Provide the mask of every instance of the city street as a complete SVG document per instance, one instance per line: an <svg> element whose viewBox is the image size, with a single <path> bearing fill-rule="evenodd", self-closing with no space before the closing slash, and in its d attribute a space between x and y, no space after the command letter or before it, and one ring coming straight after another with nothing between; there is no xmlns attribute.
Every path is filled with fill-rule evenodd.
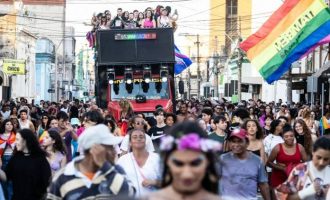
<svg viewBox="0 0 330 200"><path fill-rule="evenodd" d="M330 0L168 0L2 0L0 6L0 200L85 200L90 199L221 200L330 200Z"/></svg>

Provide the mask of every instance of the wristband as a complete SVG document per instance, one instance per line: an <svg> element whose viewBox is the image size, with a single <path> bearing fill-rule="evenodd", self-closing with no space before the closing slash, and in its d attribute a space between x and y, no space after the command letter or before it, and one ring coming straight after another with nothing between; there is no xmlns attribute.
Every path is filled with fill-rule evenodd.
<svg viewBox="0 0 330 200"><path fill-rule="evenodd" d="M311 196L315 195L316 192L313 184L310 185L310 186L298 192L298 194L299 198L303 200L304 199Z"/></svg>

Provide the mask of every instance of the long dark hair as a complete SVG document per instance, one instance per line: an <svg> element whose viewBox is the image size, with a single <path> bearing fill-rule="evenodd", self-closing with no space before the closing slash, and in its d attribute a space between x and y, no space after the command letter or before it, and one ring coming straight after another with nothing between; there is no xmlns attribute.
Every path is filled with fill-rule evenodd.
<svg viewBox="0 0 330 200"><path fill-rule="evenodd" d="M209 164L206 170L205 175L202 181L202 187L206 190L212 193L217 194L218 192L218 174L216 169L217 157L215 153L209 152L205 153L204 153L207 159ZM198 134L200 138L205 138L207 137L207 133L195 122L191 122L187 121L187 122L180 123L175 125L170 129L169 133L175 138L181 138L184 134L194 133ZM161 152L163 166L162 181L162 187L165 187L171 184L173 178L171 174L170 170L167 164L167 162L171 154L177 149L175 144L172 148L172 149L168 151ZM215 180L213 180L209 177L214 177Z"/></svg>
<svg viewBox="0 0 330 200"><path fill-rule="evenodd" d="M105 115L104 123L107 127L110 123L111 128L110 132L113 134L117 126L115 122L115 119L112 117L114 116L108 115L106 117Z"/></svg>
<svg viewBox="0 0 330 200"><path fill-rule="evenodd" d="M46 130L49 129L50 122L50 118L48 114L47 113L43 113L41 116L41 125L42 129ZM43 117L47 117L48 119L46 124L43 123Z"/></svg>
<svg viewBox="0 0 330 200"><path fill-rule="evenodd" d="M13 123L11 119L5 119L1 124L0 130L0 134L6 133L5 132L5 126L7 122L11 122L12 126L13 124L13 128L12 132L16 133L16 131Z"/></svg>
<svg viewBox="0 0 330 200"><path fill-rule="evenodd" d="M246 119L243 124L242 127L243 129L247 130L247 123L250 122L254 122L256 124L257 130L256 135L256 139L261 140L259 139L263 139L264 133L263 135L263 131L258 121L254 119Z"/></svg>
<svg viewBox="0 0 330 200"><path fill-rule="evenodd" d="M151 14L151 17L150 15L149 19L151 22L154 18L154 16L151 10L147 10L145 15L145 19L147 19L148 18L147 13L148 12L152 13Z"/></svg>
<svg viewBox="0 0 330 200"><path fill-rule="evenodd" d="M270 133L274 134L275 131L277 126L282 122L278 119L274 120L273 120L270 125ZM280 134L281 136L281 133Z"/></svg>
<svg viewBox="0 0 330 200"><path fill-rule="evenodd" d="M310 130L307 125L303 119L297 119L294 123L293 128L295 136L299 135L298 134L295 127L297 123L301 124L302 128L303 126L303 131L304 143L303 145L305 149L307 154L310 155L312 154L312 149L313 143L311 134L312 134Z"/></svg>
<svg viewBox="0 0 330 200"><path fill-rule="evenodd" d="M18 131L18 132L25 141L26 142L26 146L28 150L30 155L35 156L41 157L43 156L47 156L47 153L41 148L37 139L33 132L29 129L22 129ZM14 155L15 154L19 153L15 147Z"/></svg>
<svg viewBox="0 0 330 200"><path fill-rule="evenodd" d="M63 142L62 138L59 133L60 132L58 132L54 129L49 129L48 132L49 136L55 141L53 145L54 150L58 151L63 154L66 155L66 149Z"/></svg>

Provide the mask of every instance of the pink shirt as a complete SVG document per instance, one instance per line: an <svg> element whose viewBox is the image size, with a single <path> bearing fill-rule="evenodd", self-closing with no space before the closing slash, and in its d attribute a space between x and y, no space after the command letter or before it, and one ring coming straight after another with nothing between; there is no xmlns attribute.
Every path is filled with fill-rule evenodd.
<svg viewBox="0 0 330 200"><path fill-rule="evenodd" d="M148 19L145 19L144 22L143 27L146 28L154 28L153 21Z"/></svg>

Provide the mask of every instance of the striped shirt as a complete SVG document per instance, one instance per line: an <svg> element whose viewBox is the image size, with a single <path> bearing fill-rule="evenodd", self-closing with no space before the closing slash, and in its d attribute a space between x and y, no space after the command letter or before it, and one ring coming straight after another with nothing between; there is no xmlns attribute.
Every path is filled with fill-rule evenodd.
<svg viewBox="0 0 330 200"><path fill-rule="evenodd" d="M105 199L127 199L130 195L130 197L134 196L135 190L131 183L126 179L124 170L118 166L114 166L107 162L95 173L94 177L90 180L75 167L76 163L83 159L83 157L79 157L68 163L66 167L59 171L55 176L51 184L47 195L47 199L52 200L76 200Z"/></svg>

